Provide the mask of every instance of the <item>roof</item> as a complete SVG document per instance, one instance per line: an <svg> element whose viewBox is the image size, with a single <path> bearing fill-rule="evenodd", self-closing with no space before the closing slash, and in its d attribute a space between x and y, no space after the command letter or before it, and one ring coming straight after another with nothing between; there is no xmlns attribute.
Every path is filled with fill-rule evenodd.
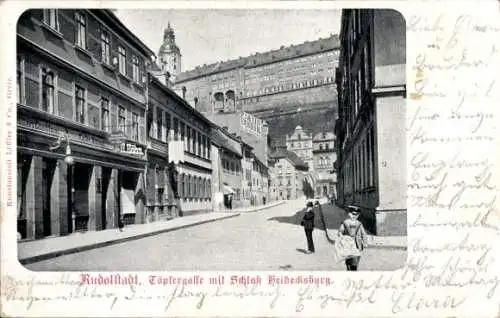
<svg viewBox="0 0 500 318"><path fill-rule="evenodd" d="M316 133L313 138L313 141L333 140L337 138L335 136L333 132L334 131L324 131L322 132ZM324 134L324 138L323 136Z"/></svg>
<svg viewBox="0 0 500 318"><path fill-rule="evenodd" d="M198 66L193 69L178 74L176 81L178 83L185 81L191 80L195 78L232 70L240 67L251 68L267 64L275 63L284 60L291 59L336 49L340 49L340 44L338 35L336 34L327 38L323 38L313 41L307 41L297 45L283 46L278 49L260 53L256 53L252 55L226 61L221 61L207 65Z"/></svg>
<svg viewBox="0 0 500 318"><path fill-rule="evenodd" d="M150 81L155 84L171 97L178 102L199 119L200 119L211 126L215 125L214 124L214 123L207 118L200 112L194 108L186 101L178 95L171 89L164 85L153 73L149 72Z"/></svg>
<svg viewBox="0 0 500 318"><path fill-rule="evenodd" d="M155 55L155 53L130 30L125 26L112 10L108 9L89 9L92 13L97 15L102 18L106 19L110 22L122 32L120 35L124 37L138 48L144 54L149 58Z"/></svg>
<svg viewBox="0 0 500 318"><path fill-rule="evenodd" d="M307 164L299 157L293 152L285 149L283 148L278 148L269 156L275 159L284 159L282 158L289 160L294 166L295 167L301 169L305 169L307 170L309 168Z"/></svg>
<svg viewBox="0 0 500 318"><path fill-rule="evenodd" d="M213 129L212 132L212 141L216 144L223 148L230 151L234 154L240 157L242 157L241 150L236 149L229 141L228 143L228 139L232 138L232 137L226 134L219 128L220 129Z"/></svg>

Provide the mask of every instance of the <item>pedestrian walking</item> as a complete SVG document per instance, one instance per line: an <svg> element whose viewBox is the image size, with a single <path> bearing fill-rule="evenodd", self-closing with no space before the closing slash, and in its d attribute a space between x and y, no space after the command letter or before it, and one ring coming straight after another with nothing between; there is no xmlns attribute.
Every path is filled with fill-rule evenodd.
<svg viewBox="0 0 500 318"><path fill-rule="evenodd" d="M123 216L122 218L121 214L118 220L118 227L120 232L122 232L124 227Z"/></svg>
<svg viewBox="0 0 500 318"><path fill-rule="evenodd" d="M301 222L301 224L304 228L307 241L307 245L308 249L307 253L309 254L315 252L314 244L312 235L314 227L314 222L315 214L313 210L313 204L312 202L308 202L306 206L306 211Z"/></svg>
<svg viewBox="0 0 500 318"><path fill-rule="evenodd" d="M343 221L339 229L338 234L339 236L346 235L352 237L355 243L357 249L361 252L367 244L366 241L367 236L364 228L362 224L358 219L359 215L359 207L350 206L348 207L349 217ZM348 271L357 271L361 256L354 256L346 259L345 261L346 267Z"/></svg>

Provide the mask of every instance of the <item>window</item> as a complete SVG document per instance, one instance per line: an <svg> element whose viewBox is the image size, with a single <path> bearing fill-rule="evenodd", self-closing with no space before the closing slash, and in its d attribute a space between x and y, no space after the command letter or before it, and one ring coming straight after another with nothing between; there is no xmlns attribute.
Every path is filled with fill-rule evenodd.
<svg viewBox="0 0 500 318"><path fill-rule="evenodd" d="M179 198L183 198L186 192L186 183L184 179L184 173L181 173L179 176L179 183L178 188Z"/></svg>
<svg viewBox="0 0 500 318"><path fill-rule="evenodd" d="M76 121L80 123L85 123L85 90L79 86L75 86L76 90L75 99L76 97Z"/></svg>
<svg viewBox="0 0 500 318"><path fill-rule="evenodd" d="M118 121L119 131L124 132L125 132L126 118L126 111L124 107L120 106L119 105L119 110L118 114L119 118Z"/></svg>
<svg viewBox="0 0 500 318"><path fill-rule="evenodd" d="M139 59L135 54L132 59L133 65L132 64L133 77L133 81L137 83L139 83L140 79L140 72L139 63Z"/></svg>
<svg viewBox="0 0 500 318"><path fill-rule="evenodd" d="M191 128L187 126L186 126L187 142L187 147L186 147L189 152L191 151Z"/></svg>
<svg viewBox="0 0 500 318"><path fill-rule="evenodd" d="M200 199L202 199L207 196L206 195L205 190L206 190L205 185L205 179L201 179L199 180L200 194Z"/></svg>
<svg viewBox="0 0 500 318"><path fill-rule="evenodd" d="M196 131L194 129L190 129L192 130L191 137L192 135L192 144L190 150L193 153L195 153L196 149Z"/></svg>
<svg viewBox="0 0 500 318"><path fill-rule="evenodd" d="M168 140L170 136L171 121L171 117L169 113L167 112L165 112L166 119L165 120L166 131L165 136L166 140Z"/></svg>
<svg viewBox="0 0 500 318"><path fill-rule="evenodd" d="M101 56L102 62L107 63L105 64L110 64L110 37L108 32L103 30L101 32Z"/></svg>
<svg viewBox="0 0 500 318"><path fill-rule="evenodd" d="M108 132L109 132L109 100L105 98L101 98L101 130Z"/></svg>
<svg viewBox="0 0 500 318"><path fill-rule="evenodd" d="M206 136L203 135L202 138L202 157L205 158L206 156Z"/></svg>
<svg viewBox="0 0 500 318"><path fill-rule="evenodd" d="M197 183L198 191L197 189L198 198L200 198L200 200L203 196L203 192L202 194L203 190L202 179L200 176L197 180L198 180Z"/></svg>
<svg viewBox="0 0 500 318"><path fill-rule="evenodd" d="M180 125L180 131L181 139L179 139L183 142L184 148L184 150L186 150L185 135L186 135L185 132L185 125L181 120Z"/></svg>
<svg viewBox="0 0 500 318"><path fill-rule="evenodd" d="M53 29L58 31L59 29L59 25L58 10L56 9L44 9L43 12L43 19L45 24L49 26Z"/></svg>
<svg viewBox="0 0 500 318"><path fill-rule="evenodd" d="M187 187L185 195L187 197L191 197L192 192L191 191L191 176L189 175L187 175L187 179L186 181Z"/></svg>
<svg viewBox="0 0 500 318"><path fill-rule="evenodd" d="M54 109L54 74L46 69L42 69L42 110L51 113L53 113Z"/></svg>
<svg viewBox="0 0 500 318"><path fill-rule="evenodd" d="M201 136L202 138L201 133L198 132L197 135L198 135L197 142L197 155L200 156L201 156L202 151L201 150L202 147Z"/></svg>
<svg viewBox="0 0 500 318"><path fill-rule="evenodd" d="M319 146L319 150L323 150L323 146L321 143Z"/></svg>
<svg viewBox="0 0 500 318"><path fill-rule="evenodd" d="M207 183L208 195L209 200L211 197L211 181L209 178Z"/></svg>
<svg viewBox="0 0 500 318"><path fill-rule="evenodd" d="M163 140L163 133L162 135L163 127L163 112L159 109L157 107L157 139L162 140Z"/></svg>
<svg viewBox="0 0 500 318"><path fill-rule="evenodd" d="M84 49L86 49L86 40L87 42L86 35L86 17L80 12L76 12L75 17L77 28L76 44L80 47Z"/></svg>
<svg viewBox="0 0 500 318"><path fill-rule="evenodd" d="M126 52L124 47L120 46L118 46L118 53L119 55L118 60L119 72L124 75L126 75Z"/></svg>
<svg viewBox="0 0 500 318"><path fill-rule="evenodd" d="M191 182L192 195L191 193L192 198L196 198L197 196L197 177L193 176L192 177L192 184Z"/></svg>
<svg viewBox="0 0 500 318"><path fill-rule="evenodd" d="M139 137L139 131L138 118L138 114L136 113L132 113L132 140L138 141Z"/></svg>
<svg viewBox="0 0 500 318"><path fill-rule="evenodd" d="M178 118L174 118L173 123L174 137L173 135L175 141L179 140L179 122Z"/></svg>
<svg viewBox="0 0 500 318"><path fill-rule="evenodd" d="M209 137L206 138L207 146L207 159L210 159L211 145Z"/></svg>
<svg viewBox="0 0 500 318"><path fill-rule="evenodd" d="M22 99L22 61L20 57L17 57L17 76L16 81L17 103L21 103Z"/></svg>

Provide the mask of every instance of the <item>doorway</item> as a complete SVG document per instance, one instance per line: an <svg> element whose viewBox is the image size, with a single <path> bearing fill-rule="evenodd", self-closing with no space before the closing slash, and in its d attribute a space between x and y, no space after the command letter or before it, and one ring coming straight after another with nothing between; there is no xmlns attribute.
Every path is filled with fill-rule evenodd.
<svg viewBox="0 0 500 318"><path fill-rule="evenodd" d="M90 179L92 170L92 166L87 164L80 163L76 163L73 167L72 179L72 198L73 202L72 207L72 212L74 215L74 226L73 231L85 231L88 229L89 209L89 195Z"/></svg>
<svg viewBox="0 0 500 318"><path fill-rule="evenodd" d="M102 228L103 230L107 228L108 228L107 223L107 216L106 218L107 210L106 208L107 204L107 198L112 169L107 167L102 167L101 189L101 220Z"/></svg>
<svg viewBox="0 0 500 318"><path fill-rule="evenodd" d="M51 224L51 203L52 199L51 192L54 175L56 167L56 160L53 159L43 158L42 171L42 195L43 217L42 223L43 229L43 238L52 235Z"/></svg>

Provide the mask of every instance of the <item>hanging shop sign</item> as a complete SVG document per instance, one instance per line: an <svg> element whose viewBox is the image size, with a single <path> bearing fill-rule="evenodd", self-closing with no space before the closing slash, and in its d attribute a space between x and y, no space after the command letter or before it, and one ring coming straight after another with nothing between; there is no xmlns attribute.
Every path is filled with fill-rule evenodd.
<svg viewBox="0 0 500 318"><path fill-rule="evenodd" d="M126 154L139 156L143 156L144 155L144 151L142 147L136 145L131 143L122 143L120 146L120 152Z"/></svg>

